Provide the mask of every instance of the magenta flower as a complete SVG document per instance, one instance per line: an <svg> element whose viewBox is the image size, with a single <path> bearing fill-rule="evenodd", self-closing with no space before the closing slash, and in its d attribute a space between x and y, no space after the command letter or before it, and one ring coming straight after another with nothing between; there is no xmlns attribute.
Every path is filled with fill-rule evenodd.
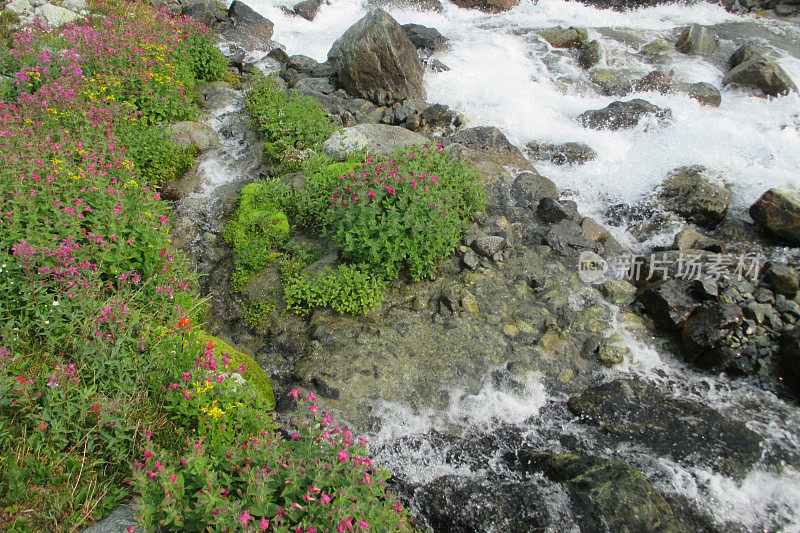
<svg viewBox="0 0 800 533"><path fill-rule="evenodd" d="M360 519L357 522L357 523L359 527L359 531L362 531L369 528L370 527L368 523Z"/></svg>
<svg viewBox="0 0 800 533"><path fill-rule="evenodd" d="M269 527L269 521L262 517L259 523L260 529L261 527L262 532L266 531Z"/></svg>
<svg viewBox="0 0 800 533"><path fill-rule="evenodd" d="M298 398L298 394L299 396L300 390L298 389L293 389L286 395L293 397L296 401Z"/></svg>
<svg viewBox="0 0 800 533"><path fill-rule="evenodd" d="M341 521L337 527L336 530L337 533L341 533L347 531L352 531L353 526L352 525L352 517L348 517L347 519Z"/></svg>
<svg viewBox="0 0 800 533"><path fill-rule="evenodd" d="M247 510L244 510L240 517L236 520L241 523L243 527L246 527L248 523L251 519L252 517L248 514Z"/></svg>
<svg viewBox="0 0 800 533"><path fill-rule="evenodd" d="M346 450L342 449L337 453L339 462L343 462L347 461L350 457Z"/></svg>
<svg viewBox="0 0 800 533"><path fill-rule="evenodd" d="M331 502L331 498L326 494L323 493L321 496L321 501L326 504Z"/></svg>

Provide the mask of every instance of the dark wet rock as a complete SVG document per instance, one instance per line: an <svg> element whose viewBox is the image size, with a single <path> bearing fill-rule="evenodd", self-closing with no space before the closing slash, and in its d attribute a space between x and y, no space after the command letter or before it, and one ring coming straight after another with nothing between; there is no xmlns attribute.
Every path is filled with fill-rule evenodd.
<svg viewBox="0 0 800 533"><path fill-rule="evenodd" d="M688 355L692 360L715 346L721 341L732 334L735 329L745 320L741 310L737 305L717 302L704 304L684 323L682 337Z"/></svg>
<svg viewBox="0 0 800 533"><path fill-rule="evenodd" d="M668 109L663 109L642 99L634 99L629 101L614 101L605 108L598 110L590 110L579 115L578 121L585 126L594 129L611 129L630 128L636 126L644 116L654 116L661 122L672 120L672 112Z"/></svg>
<svg viewBox="0 0 800 533"><path fill-rule="evenodd" d="M368 0L368 5L384 8L391 8L414 9L420 11L431 11L441 13L443 10L443 3L439 0Z"/></svg>
<svg viewBox="0 0 800 533"><path fill-rule="evenodd" d="M476 156L500 165L507 165L527 169L531 166L519 149L511 143L503 133L497 127L480 126L462 130L448 138L451 142L460 144L474 152Z"/></svg>
<svg viewBox="0 0 800 533"><path fill-rule="evenodd" d="M320 95L328 95L334 92L336 89L330 82L329 78L312 78L310 77L299 80L294 86L295 91L306 96L317 97Z"/></svg>
<svg viewBox="0 0 800 533"><path fill-rule="evenodd" d="M303 0L293 5L293 12L307 20L312 21L316 15L319 9L322 4L322 0Z"/></svg>
<svg viewBox="0 0 800 533"><path fill-rule="evenodd" d="M653 284L642 289L637 295L638 299L643 303L647 312L659 326L669 330L678 330L700 304L694 297L688 284L680 280L668 279Z"/></svg>
<svg viewBox="0 0 800 533"><path fill-rule="evenodd" d="M686 91L689 96L694 99L705 105L717 107L721 104L721 94L719 90L708 82L699 82L697 83L689 84Z"/></svg>
<svg viewBox="0 0 800 533"><path fill-rule="evenodd" d="M407 99L395 111L395 118L398 123L403 123L410 117L413 115L419 115L422 109L424 109L425 103L414 99Z"/></svg>
<svg viewBox="0 0 800 533"><path fill-rule="evenodd" d="M229 28L225 30L224 35L230 40L243 44L245 49L271 50L270 42L274 27L273 23L239 0L235 0L228 9Z"/></svg>
<svg viewBox="0 0 800 533"><path fill-rule="evenodd" d="M652 91L656 92L667 93L672 90L672 78L667 74L658 70L654 70L645 76L633 82L632 86L635 91Z"/></svg>
<svg viewBox="0 0 800 533"><path fill-rule="evenodd" d="M592 40L581 48L578 58L578 62L583 68L588 69L599 63L602 58L603 52L601 44L596 40Z"/></svg>
<svg viewBox="0 0 800 533"><path fill-rule="evenodd" d="M771 262L766 263L762 271L762 279L773 288L776 293L792 298L800 288L800 278L797 271L785 263Z"/></svg>
<svg viewBox="0 0 800 533"><path fill-rule="evenodd" d="M728 60L728 68L731 69L756 57L763 57L763 53L761 49L755 47L749 44L744 44L735 50Z"/></svg>
<svg viewBox="0 0 800 533"><path fill-rule="evenodd" d="M312 58L304 55L291 55L286 62L286 68L291 68L302 74L310 75L312 71L318 64L318 62Z"/></svg>
<svg viewBox="0 0 800 533"><path fill-rule="evenodd" d="M333 45L328 54L328 61L336 67L340 83L348 93L370 100L378 105L385 105L408 98L425 98L422 83L423 69L415 47L401 26L387 13L381 9L371 11L347 30Z"/></svg>
<svg viewBox="0 0 800 533"><path fill-rule="evenodd" d="M410 23L402 25L403 30L405 31L411 41L417 49L421 49L430 54L440 49L446 45L448 41L437 29L417 24Z"/></svg>
<svg viewBox="0 0 800 533"><path fill-rule="evenodd" d="M566 485L580 517L581 530L592 531L653 531L676 532L681 530L669 505L637 469L623 463L596 456L580 456L572 454L555 454L524 449L514 453L507 453L504 458L516 469L530 474L541 473L551 480Z"/></svg>
<svg viewBox="0 0 800 533"><path fill-rule="evenodd" d="M597 153L591 147L583 143L575 142L569 142L561 144L555 144L536 141L532 141L526 145L527 152L532 159L549 161L557 165L572 164L582 164L597 158Z"/></svg>
<svg viewBox="0 0 800 533"><path fill-rule="evenodd" d="M544 502L544 496L535 485L510 481L502 481L494 480L489 482L476 478L453 475L445 475L418 489L415 494L415 498L419 505L420 513L434 531L460 533L470 533L483 531L498 530L521 533L546 529L551 520Z"/></svg>
<svg viewBox="0 0 800 533"><path fill-rule="evenodd" d="M288 61L289 57L285 50L279 47L275 47L267 55L267 57L274 59L280 64L284 64Z"/></svg>
<svg viewBox="0 0 800 533"><path fill-rule="evenodd" d="M555 224L546 235L545 240L552 249L562 255L568 256L585 251L600 251L600 245L588 237L583 231L580 225L573 220L564 219Z"/></svg>
<svg viewBox="0 0 800 533"><path fill-rule="evenodd" d="M776 236L796 244L800 244L800 190L792 187L780 187L767 190L750 208L748 213L759 226Z"/></svg>
<svg viewBox="0 0 800 533"><path fill-rule="evenodd" d="M477 9L490 13L496 13L509 10L519 4L520 0L454 0L454 3L460 7L464 8Z"/></svg>
<svg viewBox="0 0 800 533"><path fill-rule="evenodd" d="M796 327L783 334L780 339L780 367L784 383L793 390L796 395L800 396L800 327Z"/></svg>
<svg viewBox="0 0 800 533"><path fill-rule="evenodd" d="M570 220L577 217L577 213L576 211L565 206L553 197L545 196L539 202L537 208L537 215L543 222L552 223L557 223L563 220Z"/></svg>
<svg viewBox="0 0 800 533"><path fill-rule="evenodd" d="M211 127L204 123L189 121L182 121L168 125L169 132L172 138L177 144L184 148L196 148L200 153L216 147L220 144L218 135Z"/></svg>
<svg viewBox="0 0 800 533"><path fill-rule="evenodd" d="M713 470L738 479L744 477L750 469L761 457L761 437L741 422L730 419L705 404L674 398L640 379L621 379L590 388L578 396L571 397L567 405L571 411L613 438L617 443L620 439L635 445L645 446L660 456L667 457L688 466L710 466Z"/></svg>
<svg viewBox="0 0 800 533"><path fill-rule="evenodd" d="M787 73L775 61L759 56L755 56L731 69L723 79L723 84L757 89L767 96L778 96L787 94L791 92L797 92L797 87Z"/></svg>
<svg viewBox="0 0 800 533"><path fill-rule="evenodd" d="M567 28L559 27L553 27L540 30L538 34L554 48L579 48L588 42L588 33L586 29L577 27L571 27Z"/></svg>
<svg viewBox="0 0 800 533"><path fill-rule="evenodd" d="M605 95L625 96L632 91L631 73L626 71L620 71L597 67L590 71L590 77L593 82L598 85L600 92Z"/></svg>
<svg viewBox="0 0 800 533"><path fill-rule="evenodd" d="M696 24L692 24L685 29L679 37L675 46L677 50L685 54L707 54L713 52L717 46L717 37L711 29Z"/></svg>
<svg viewBox="0 0 800 533"><path fill-rule="evenodd" d="M355 98L345 102L344 105L345 110L353 116L358 124L375 124L381 121L385 108L379 107L370 101L359 98Z"/></svg>
<svg viewBox="0 0 800 533"><path fill-rule="evenodd" d="M704 227L714 226L723 220L727 212L731 197L731 192L726 188L711 182L706 176L708 171L700 165L694 165L673 170L662 184L659 195L666 208L678 214L687 220Z"/></svg>
<svg viewBox="0 0 800 533"><path fill-rule="evenodd" d="M559 193L555 184L547 178L534 171L535 172L524 172L516 177L510 191L511 197L515 202L517 206L532 209L538 206L541 199L546 197L557 198Z"/></svg>
<svg viewBox="0 0 800 533"><path fill-rule="evenodd" d="M448 66L441 61L435 58L427 60L427 68L434 72L445 72L451 70Z"/></svg>
<svg viewBox="0 0 800 533"><path fill-rule="evenodd" d="M331 157L338 160L344 160L348 154L352 153L361 148L367 148L369 152L379 155L389 155L402 148L415 145L422 145L429 142L427 138L419 134L412 132L405 128L381 124L360 124L335 132L322 146L324 152Z"/></svg>
<svg viewBox="0 0 800 533"><path fill-rule="evenodd" d="M423 110L420 114L420 123L422 127L437 128L447 128L452 125L456 118L457 114L446 105L442 104L433 104Z"/></svg>
<svg viewBox="0 0 800 533"><path fill-rule="evenodd" d="M315 78L320 77L327 77L329 78L336 75L336 70L334 66L327 62L323 62L318 64L312 68L310 72L310 76Z"/></svg>

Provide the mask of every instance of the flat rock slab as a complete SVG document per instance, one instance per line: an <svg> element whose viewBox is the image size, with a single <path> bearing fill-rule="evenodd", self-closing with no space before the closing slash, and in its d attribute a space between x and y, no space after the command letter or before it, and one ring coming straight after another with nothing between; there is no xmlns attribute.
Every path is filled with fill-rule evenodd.
<svg viewBox="0 0 800 533"><path fill-rule="evenodd" d="M403 148L416 145L425 145L431 142L428 138L422 135L401 127L382 124L360 124L335 132L323 145L323 151L329 156L338 160L344 160L347 156L363 148L369 153L377 155L389 155Z"/></svg>
<svg viewBox="0 0 800 533"><path fill-rule="evenodd" d="M708 406L668 396L652 385L638 379L620 379L591 388L569 400L568 404L570 411L583 417L587 422L596 426L616 441L620 439L644 446L661 456L668 457L685 465L709 466L716 471L738 479L744 477L753 465L760 459L762 438L742 423L728 418Z"/></svg>

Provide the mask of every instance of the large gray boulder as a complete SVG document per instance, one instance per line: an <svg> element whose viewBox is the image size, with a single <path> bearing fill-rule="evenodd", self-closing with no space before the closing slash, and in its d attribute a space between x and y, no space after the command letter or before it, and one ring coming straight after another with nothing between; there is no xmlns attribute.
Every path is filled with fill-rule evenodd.
<svg viewBox="0 0 800 533"><path fill-rule="evenodd" d="M347 30L333 45L328 54L328 60L336 69L341 84L348 93L371 101L381 106L411 98L425 99L422 83L423 69L415 47L402 27L387 13L380 8L371 11Z"/></svg>
<svg viewBox="0 0 800 533"><path fill-rule="evenodd" d="M461 130L450 138L451 142L460 144L468 149L470 158L482 158L500 165L526 169L532 168L530 164L519 149L509 141L507 137L497 127L480 126Z"/></svg>
<svg viewBox="0 0 800 533"><path fill-rule="evenodd" d="M767 190L750 208L749 212L754 221L763 228L776 236L800 246L800 190L792 187L780 187Z"/></svg>
<svg viewBox="0 0 800 533"><path fill-rule="evenodd" d="M634 99L629 101L614 101L605 108L598 110L590 110L579 115L578 121L585 126L594 129L609 129L614 130L622 128L630 128L636 126L644 116L654 116L661 122L672 120L672 112L668 109L663 109L642 99Z"/></svg>
<svg viewBox="0 0 800 533"><path fill-rule="evenodd" d="M219 138L216 132L209 126L203 123L191 121L182 121L170 125L168 128L172 139L179 145L184 148L196 148L201 152L220 146Z"/></svg>
<svg viewBox="0 0 800 533"><path fill-rule="evenodd" d="M661 186L660 197L666 208L676 213L689 221L705 227L713 226L721 222L726 215L731 198L731 191L722 186L711 182L706 176L707 172L705 168L699 165L676 168L668 176Z"/></svg>
<svg viewBox="0 0 800 533"><path fill-rule="evenodd" d="M243 44L243 48L271 50L270 40L273 34L274 24L263 16L244 3L238 0L234 0L228 10L229 26L224 33L225 37L232 41Z"/></svg>
<svg viewBox="0 0 800 533"><path fill-rule="evenodd" d="M329 156L338 160L343 160L350 154L364 148L370 153L377 155L388 155L408 146L429 144L431 141L426 137L422 135L401 127L382 124L359 124L334 133L322 146L324 152Z"/></svg>
<svg viewBox="0 0 800 533"><path fill-rule="evenodd" d="M723 84L757 89L769 96L778 96L798 91L797 87L787 73L775 61L756 55L732 68L723 79Z"/></svg>

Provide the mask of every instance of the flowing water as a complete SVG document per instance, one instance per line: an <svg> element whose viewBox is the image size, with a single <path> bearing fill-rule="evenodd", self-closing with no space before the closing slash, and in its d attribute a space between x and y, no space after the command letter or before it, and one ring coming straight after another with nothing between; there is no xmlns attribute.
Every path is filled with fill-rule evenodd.
<svg viewBox="0 0 800 533"><path fill-rule="evenodd" d="M684 165L701 164L723 177L733 190L732 217L746 217L745 209L769 187L800 183L800 98L797 94L773 99L756 98L745 91L721 87L724 64L673 52L660 59L659 68L673 73L677 81L710 83L723 90L721 107L704 107L684 94L639 93L631 95L671 109L676 119L670 125L656 127L646 122L631 130L599 131L582 128L574 118L585 110L601 108L620 97L601 96L588 87L588 75L577 63L573 54L553 50L530 30L553 26L583 26L604 45L606 65L643 76L655 68L639 51L642 45L658 37L673 41L682 27L690 23L721 26L742 21L754 29L766 28L781 36L785 50L760 40L800 86L800 60L786 51L800 51L800 26L787 22L736 16L710 4L667 5L625 12L609 11L562 0L525 1L510 12L492 15L446 5L443 13L388 8L400 24L412 22L434 27L450 39L450 49L435 55L452 70L424 75L428 101L447 104L465 115L471 125L496 125L520 148L532 140L554 142L581 141L596 149L598 158L580 167L535 163L538 170L572 195L583 213L604 221L606 209L615 203L633 203L650 196L669 170ZM763 458L745 477L735 480L700 466L687 466L632 446L609 446L576 422L565 408L566 398L546 388L535 373L513 391L489 382L476 394L463 393L454 383L448 409L438 410L385 402L373 407L384 423L371 435L376 459L416 483L424 483L444 474L478 475L481 469L495 468L491 460L481 467L449 462L442 451L424 441L434 431L467 436L514 427L528 445L557 452L564 451L564 436L570 436L583 451L620 459L639 468L659 491L684 496L719 523L734 522L750 530L800 531L800 414L796 405L783 401L747 379L731 380L694 371L655 345L628 332L622 320L612 326L625 335L631 352L625 364L596 377L599 382L632 375L641 376L669 396L698 402L741 421L764 438ZM287 15L281 8L293 4L254 0L250 4L276 24L274 38L292 54L304 54L323 62L333 41L368 10L360 0L333 0L322 8L313 22ZM640 244L621 227L615 233L630 244L645 247L672 239L669 231ZM769 457L794 457L794 467ZM736 43L722 41L721 48L732 51Z"/></svg>

